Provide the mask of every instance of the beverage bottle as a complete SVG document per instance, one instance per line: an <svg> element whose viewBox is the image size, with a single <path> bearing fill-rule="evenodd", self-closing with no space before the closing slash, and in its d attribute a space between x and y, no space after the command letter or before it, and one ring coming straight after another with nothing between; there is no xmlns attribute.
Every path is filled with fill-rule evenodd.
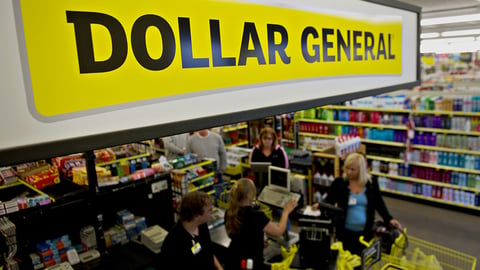
<svg viewBox="0 0 480 270"><path fill-rule="evenodd" d="M130 163L129 168L130 166L130 174L134 173L136 170L136 162L135 160L131 160Z"/></svg>

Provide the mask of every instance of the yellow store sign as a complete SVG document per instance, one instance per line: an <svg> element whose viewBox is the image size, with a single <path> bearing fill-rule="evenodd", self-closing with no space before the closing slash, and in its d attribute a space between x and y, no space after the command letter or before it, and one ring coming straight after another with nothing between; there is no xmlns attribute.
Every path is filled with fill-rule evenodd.
<svg viewBox="0 0 480 270"><path fill-rule="evenodd" d="M390 16L334 13L330 11L308 11L236 1L192 0L162 1L147 0L137 1L113 0L51 0L47 1L29 0L20 0L31 83L31 94L36 113L44 117L65 115L118 105L131 106L143 101L160 102L166 98L203 94L207 91L249 86L275 82L310 79L335 76L388 75L400 75L402 71L402 21L400 16Z"/></svg>

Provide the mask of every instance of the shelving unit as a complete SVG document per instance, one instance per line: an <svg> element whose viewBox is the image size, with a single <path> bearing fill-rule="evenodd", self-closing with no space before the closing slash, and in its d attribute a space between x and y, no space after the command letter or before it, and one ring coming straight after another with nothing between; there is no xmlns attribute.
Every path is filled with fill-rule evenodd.
<svg viewBox="0 0 480 270"><path fill-rule="evenodd" d="M361 142L367 145L367 161L372 162L381 162L388 171L388 164L397 164L404 170L406 166L412 175L398 175L386 172L371 172L389 184L389 188L381 188L386 192L422 199L442 204L458 206L470 209L480 210L480 167L468 168L459 161L453 167L448 164L440 164L435 160L413 160L408 151L420 151L424 154L432 152L445 152L459 155L458 160L465 158L460 155L469 155L472 163L470 166L478 166L474 163L480 158L480 149L458 149L458 146L448 145L429 145L431 142L418 142L407 144L406 131L407 133L406 118L415 116L420 117L416 119L420 125L414 127L415 135L430 136L436 134L442 136L461 136L464 140L478 138L480 134L477 130L466 131L441 128L431 125L435 116L437 121L453 121L451 117L469 117L480 118L480 112L470 112L410 109L376 108L330 105L317 108L315 112L307 111L301 114L296 114L296 121L299 126L298 138L300 142L306 138L333 139L338 135L344 135L345 131L352 132L353 128L357 128L354 135L362 137ZM367 119L372 112L381 115L388 114L388 124L376 123L370 123ZM362 113L362 122L357 119L338 120L339 114L354 111L357 116ZM415 187L412 193L401 190L394 190L397 182L400 188L404 188L405 183L411 184ZM391 133L379 134L377 138L372 138L372 130ZM403 157L408 154L410 160L405 161ZM324 114L323 110L330 110L329 114ZM316 119L327 115L328 119ZM452 142L460 138L450 138ZM405 133L399 135L396 131ZM317 150L305 147L313 151ZM305 146L300 144L300 148Z"/></svg>
<svg viewBox="0 0 480 270"><path fill-rule="evenodd" d="M21 261L20 269L30 269L31 265L27 255L35 252L35 244L51 239L56 239L64 235L68 235L74 244L80 244L80 230L88 225L94 227L97 240L97 248L102 254L102 260L101 265L82 265L91 269L110 269L112 260L120 262L130 260L130 265L150 263L154 260L150 253L151 258L142 262L137 262L129 255L124 258L116 258L114 252L106 252L106 242L104 233L110 228L117 225L117 212L125 210L129 210L137 217L145 218L148 226L159 225L165 228L170 228L174 222L174 218L169 174L164 172L134 180L120 182L105 186L99 186L95 168L100 166L107 168L115 164L125 163L130 160L149 158L151 153L140 153L136 155L104 162L96 162L94 151L89 151L76 157L83 159L82 165L87 167L88 185L76 185L69 176L61 175L58 183L38 189L20 179L16 182L9 185L0 187L0 199L5 202L9 196L17 200L17 193L29 193L33 196L41 195L51 201L17 211L4 213L16 226L18 251L16 255ZM146 250L142 254L147 258L150 251ZM122 248L110 246L109 251L113 248L117 250ZM150 168L150 159L148 164Z"/></svg>
<svg viewBox="0 0 480 270"><path fill-rule="evenodd" d="M238 124L226 126L221 127L221 134L224 140L225 146L225 147L240 146L247 146L248 144L248 124L244 122Z"/></svg>
<svg viewBox="0 0 480 270"><path fill-rule="evenodd" d="M179 202L181 200L182 196L189 192L200 190L204 191L213 196L215 195L215 190L213 189L215 172L214 169L215 163L216 161L208 159L196 163L176 170L180 172L181 177L177 178L174 175L172 185L172 190L175 202ZM195 170L200 169L205 170L205 173L199 175Z"/></svg>

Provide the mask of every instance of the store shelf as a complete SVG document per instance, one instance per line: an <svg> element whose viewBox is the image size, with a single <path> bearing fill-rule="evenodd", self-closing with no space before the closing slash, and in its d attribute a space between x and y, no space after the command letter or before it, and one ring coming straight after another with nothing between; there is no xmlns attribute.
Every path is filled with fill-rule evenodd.
<svg viewBox="0 0 480 270"><path fill-rule="evenodd" d="M392 113L411 113L417 115L423 115L427 114L438 115L463 116L480 117L480 112L473 112L451 111L427 110L418 110L404 109L382 108L370 108L362 107L344 106L332 105L328 105L321 108L326 109L347 110L364 111L385 112Z"/></svg>
<svg viewBox="0 0 480 270"><path fill-rule="evenodd" d="M210 160L206 160L204 161L190 165L187 166L179 169L180 170L184 171L193 169L199 167L203 167L203 166L211 164L213 162Z"/></svg>
<svg viewBox="0 0 480 270"><path fill-rule="evenodd" d="M440 165L434 164L425 163L421 162L409 162L410 165L414 165L419 166L446 170L460 172L475 174L480 174L480 170L475 170L462 168L447 166Z"/></svg>
<svg viewBox="0 0 480 270"><path fill-rule="evenodd" d="M201 190L208 187L215 185L213 184L215 183L211 182L203 185L198 186L194 186L194 185L190 183L188 187L188 188L190 192L192 191Z"/></svg>
<svg viewBox="0 0 480 270"><path fill-rule="evenodd" d="M334 147L323 148L307 147L307 150L314 152L326 152L334 149L332 148Z"/></svg>
<svg viewBox="0 0 480 270"><path fill-rule="evenodd" d="M208 173L204 175L190 179L190 183L192 183L202 180L206 179L210 177L214 177L215 173L216 172L212 172Z"/></svg>
<svg viewBox="0 0 480 270"><path fill-rule="evenodd" d="M384 173L378 172L370 172L370 174L378 176L382 176L387 178L405 181L413 182L432 185L433 186L438 186L468 191L475 192L479 192L480 190L475 188L469 187L460 186L446 183L429 180L427 180L416 178L406 176L392 175Z"/></svg>
<svg viewBox="0 0 480 270"><path fill-rule="evenodd" d="M336 135L328 134L321 134L313 133L303 132L299 132L298 135L303 136L314 137L318 138L333 139L337 136Z"/></svg>
<svg viewBox="0 0 480 270"><path fill-rule="evenodd" d="M435 146L420 145L416 144L417 145L412 145L412 148L416 149L429 150L434 151L451 152L456 153L463 154L480 155L480 151L467 150L454 148L450 148Z"/></svg>
<svg viewBox="0 0 480 270"><path fill-rule="evenodd" d="M372 108L360 107L346 106L330 105L329 105L321 107L324 109L329 109L346 110L365 111L383 112L398 113L410 113L410 110L404 109L383 108Z"/></svg>
<svg viewBox="0 0 480 270"><path fill-rule="evenodd" d="M118 159L113 160L108 162L97 163L96 166L103 166L112 164L119 163L131 160L135 160L139 158L148 157L151 155L149 153L145 153L145 154L136 155L124 158Z"/></svg>
<svg viewBox="0 0 480 270"><path fill-rule="evenodd" d="M480 112L472 112L452 111L447 111L429 110L412 110L412 114L419 115L431 114L436 115L440 115L459 116L479 117L480 117Z"/></svg>
<svg viewBox="0 0 480 270"><path fill-rule="evenodd" d="M439 199L428 197L423 196L399 191L385 189L381 189L382 192L390 193L404 196L411 197L419 199L426 200L438 203L450 205L465 208L477 210L480 210L480 207L473 206L457 203L452 202L443 200L444 199Z"/></svg>
<svg viewBox="0 0 480 270"><path fill-rule="evenodd" d="M395 158L380 157L378 156L366 155L367 159L379 160L382 161L389 162L400 163L404 163L405 161L403 159Z"/></svg>
<svg viewBox="0 0 480 270"><path fill-rule="evenodd" d="M223 132L230 132L248 128L248 125L246 124L242 124L240 125L228 127L224 127L222 128Z"/></svg>
<svg viewBox="0 0 480 270"><path fill-rule="evenodd" d="M42 191L31 185L30 185L22 180L20 179L18 179L19 182L27 187L32 190L41 195L47 196L52 202L55 202L55 198L54 198L51 196L50 196Z"/></svg>
<svg viewBox="0 0 480 270"><path fill-rule="evenodd" d="M416 126L415 131L438 133L452 134L463 135L477 136L480 136L480 132L474 131L453 130L447 129L429 128L417 127Z"/></svg>
<svg viewBox="0 0 480 270"><path fill-rule="evenodd" d="M335 125L341 125L352 126L363 127L381 129L388 129L403 130L407 130L406 126L394 125L373 124L369 123L352 122L346 121L330 121L326 120L308 119L300 119L297 121L301 122L305 122L322 124Z"/></svg>
<svg viewBox="0 0 480 270"><path fill-rule="evenodd" d="M236 143L225 145L225 147L232 147L239 146L243 146L248 144L248 140L244 140Z"/></svg>
<svg viewBox="0 0 480 270"><path fill-rule="evenodd" d="M366 139L362 138L362 143L368 143L384 145L391 146L400 147L404 147L406 146L405 143L394 142L384 141L376 140Z"/></svg>
<svg viewBox="0 0 480 270"><path fill-rule="evenodd" d="M8 188L20 185L24 184L23 183L17 180L16 182L6 185L4 185L0 186L0 189L8 189Z"/></svg>

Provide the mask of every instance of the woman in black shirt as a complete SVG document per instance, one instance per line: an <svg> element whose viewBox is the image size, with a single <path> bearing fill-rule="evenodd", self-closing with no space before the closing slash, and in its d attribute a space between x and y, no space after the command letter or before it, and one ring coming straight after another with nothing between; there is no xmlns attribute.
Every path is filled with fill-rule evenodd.
<svg viewBox="0 0 480 270"><path fill-rule="evenodd" d="M228 249L228 254L227 269L241 269L242 265L250 258L253 262L253 269L264 269L263 259L264 237L264 233L274 236L281 236L285 231L289 214L294 210L297 205L295 200L290 201L284 206L284 210L278 224L272 222L266 217L264 213L253 209L251 205L256 193L255 186L251 179L241 178L232 188L230 194L229 208L227 210L225 218L225 225L228 236L232 239Z"/></svg>

